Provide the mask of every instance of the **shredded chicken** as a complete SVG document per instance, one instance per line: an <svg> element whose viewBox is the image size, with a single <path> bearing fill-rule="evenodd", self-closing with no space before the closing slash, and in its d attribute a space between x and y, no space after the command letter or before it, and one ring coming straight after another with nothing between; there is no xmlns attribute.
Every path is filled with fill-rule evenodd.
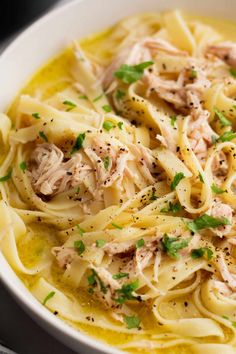
<svg viewBox="0 0 236 354"><path fill-rule="evenodd" d="M220 218L225 218L230 221L228 222L231 224L227 225L224 225L217 228L212 229L212 231L216 236L223 237L223 236L228 234L230 231L232 227L233 211L233 209L227 204L222 203L221 201L215 200L212 205L208 213L215 218L222 219Z"/></svg>
<svg viewBox="0 0 236 354"><path fill-rule="evenodd" d="M60 268L68 268L76 256L78 255L75 249L71 247L70 248L61 246L63 247L53 247L52 249L52 253L55 257Z"/></svg>
<svg viewBox="0 0 236 354"><path fill-rule="evenodd" d="M231 273L228 268L224 258L223 254L221 253L217 260L217 266L223 279L230 288L235 291L236 289L236 274Z"/></svg>
<svg viewBox="0 0 236 354"><path fill-rule="evenodd" d="M90 166L82 163L82 156L78 153L74 154L72 158L65 162L63 162L64 158L63 152L53 144L45 143L37 146L31 155L30 164L30 172L31 182L35 192L44 195L54 195L78 186L84 179L88 173L92 170Z"/></svg>
<svg viewBox="0 0 236 354"><path fill-rule="evenodd" d="M211 54L217 57L222 60L231 67L236 69L236 43L229 41L225 41L227 42L222 42L218 44L212 45L209 46L206 51L207 54Z"/></svg>

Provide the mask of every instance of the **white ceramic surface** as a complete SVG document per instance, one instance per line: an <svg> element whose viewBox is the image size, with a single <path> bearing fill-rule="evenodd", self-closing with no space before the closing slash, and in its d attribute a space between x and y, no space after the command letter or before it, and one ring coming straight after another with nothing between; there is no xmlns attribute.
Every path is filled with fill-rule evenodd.
<svg viewBox="0 0 236 354"><path fill-rule="evenodd" d="M61 51L73 38L79 38L107 27L125 16L144 11L161 11L176 8L184 9L189 12L209 16L213 16L235 20L236 0L226 0L222 1L212 0L200 0L196 1L188 0L76 0L53 11L39 20L23 32L2 54L0 58L0 111L4 111L22 86L26 83L35 70L48 60L52 56ZM117 354L122 352L105 345L74 330L44 308L41 304L37 302L11 269L0 252L0 279L21 306L45 329L74 350L86 354L104 353Z"/></svg>

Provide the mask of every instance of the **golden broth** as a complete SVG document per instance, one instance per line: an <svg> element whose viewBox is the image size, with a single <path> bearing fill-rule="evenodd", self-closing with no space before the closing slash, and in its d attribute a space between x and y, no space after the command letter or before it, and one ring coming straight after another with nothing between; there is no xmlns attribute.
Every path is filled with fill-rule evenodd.
<svg viewBox="0 0 236 354"><path fill-rule="evenodd" d="M67 87L72 80L70 69L70 65L72 58L72 47L69 47L40 69L23 89L21 93L29 94L36 97L39 90L43 92L43 100ZM50 258L50 248L60 243L56 239L56 231L52 232L52 230L39 225L31 225L35 232L33 237L25 237L18 241L18 248L21 259L26 266L31 267L37 263L45 252ZM82 40L80 45L88 55L96 55L98 60L105 61L109 60L109 47L116 46L118 42L112 38L112 28L105 31ZM61 282L62 272L55 264L50 272L45 270L43 274L47 279L52 280L54 284L66 294L76 297L80 303L90 308L93 307L93 311L100 312L102 311L94 300L88 300L87 292L79 290L75 290ZM117 345L122 344L131 339L135 339L134 335L120 334L111 331L105 330L89 325L68 322L68 323L87 334L97 338L112 345ZM232 22L216 19L187 15L186 17L191 20L201 20L202 23L208 24L219 31L225 38L229 39L236 40L236 25ZM142 354L150 354L150 352L154 354L189 354L192 352L186 346L167 349L138 350ZM29 289L37 279L37 276L23 276L19 274L19 276ZM150 310L146 310L146 314L141 315L151 330L151 323L150 316L152 315ZM9 109L8 113L14 122L14 114L15 100ZM158 334L163 333L160 325L158 328ZM130 353L137 353L137 350L129 350ZM148 335L142 337L148 339ZM154 332L157 333L157 327Z"/></svg>

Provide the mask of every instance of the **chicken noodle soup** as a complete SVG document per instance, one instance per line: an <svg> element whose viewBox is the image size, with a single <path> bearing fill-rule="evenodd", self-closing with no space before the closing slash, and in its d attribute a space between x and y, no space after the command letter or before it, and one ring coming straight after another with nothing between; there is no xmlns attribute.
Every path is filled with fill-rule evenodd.
<svg viewBox="0 0 236 354"><path fill-rule="evenodd" d="M7 114L0 115L1 162L0 169L0 221L1 249L10 264L40 302L57 316L84 332L128 352L177 354L190 353L233 354L236 350L236 321L235 208L236 148L235 144L236 92L236 44L213 26L191 18L186 20L178 10L160 15L155 13L139 15L122 21L110 29L73 45L39 72L17 98Z"/></svg>

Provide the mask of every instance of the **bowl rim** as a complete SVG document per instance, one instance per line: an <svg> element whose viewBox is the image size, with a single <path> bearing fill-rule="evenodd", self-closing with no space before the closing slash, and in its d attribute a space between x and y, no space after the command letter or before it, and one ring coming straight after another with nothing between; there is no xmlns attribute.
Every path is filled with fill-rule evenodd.
<svg viewBox="0 0 236 354"><path fill-rule="evenodd" d="M65 322L64 320L57 317L38 301L20 279L7 261L0 249L0 263L3 267L0 267L0 281L11 295L25 312L42 327L45 323L49 328L42 328L47 332L65 344L68 348L67 339L72 339L74 343L81 343L88 349L90 348L98 351L102 353L113 354L122 354L123 352L108 344L102 342L96 338L88 335L74 328ZM26 37L38 27L42 26L53 18L62 15L65 10L71 8L71 9L79 3L85 2L87 0L73 0L52 9L47 13L38 18L38 19L27 27L8 44L3 50L0 55L0 67L4 60L14 49L18 44L20 42L24 41ZM70 346L75 350L75 346ZM97 329L95 325L93 329Z"/></svg>

